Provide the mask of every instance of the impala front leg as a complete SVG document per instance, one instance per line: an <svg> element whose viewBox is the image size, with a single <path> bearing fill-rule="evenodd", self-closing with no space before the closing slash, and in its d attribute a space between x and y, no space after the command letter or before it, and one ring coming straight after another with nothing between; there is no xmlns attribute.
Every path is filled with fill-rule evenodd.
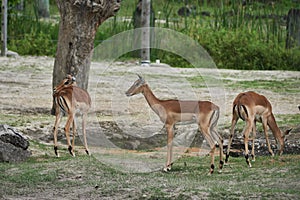
<svg viewBox="0 0 300 200"><path fill-rule="evenodd" d="M252 161L255 161L255 148L254 150L255 146L256 130L256 122L255 120L253 124L252 135L252 148L251 155Z"/></svg>
<svg viewBox="0 0 300 200"><path fill-rule="evenodd" d="M262 120L263 128L266 140L267 146L268 146L268 150L272 157L274 157L274 153L272 149L271 148L268 136L267 129L267 119L263 118Z"/></svg>
<svg viewBox="0 0 300 200"><path fill-rule="evenodd" d="M76 131L77 130L75 118L74 119L72 125L73 136L72 137L72 147L76 146L75 145L75 138L77 134Z"/></svg>
<svg viewBox="0 0 300 200"><path fill-rule="evenodd" d="M53 135L54 139L54 151L56 156L59 157L58 151L56 150L58 150L57 143L57 138L58 128L60 121L61 117L60 119L60 114L56 114L56 118L54 128L53 127L54 131L53 129L54 133L54 137Z"/></svg>
<svg viewBox="0 0 300 200"><path fill-rule="evenodd" d="M165 168L162 170L165 172L167 172L171 170L172 160L172 152L173 138L174 134L173 136L173 123L172 125L168 125L168 123L165 127L167 131L167 160Z"/></svg>
<svg viewBox="0 0 300 200"><path fill-rule="evenodd" d="M85 150L88 155L90 155L90 154L87 143L86 134L86 127L85 129L86 123L86 119L87 115L85 113L82 117L82 127L83 131L82 129L83 133L84 141Z"/></svg>

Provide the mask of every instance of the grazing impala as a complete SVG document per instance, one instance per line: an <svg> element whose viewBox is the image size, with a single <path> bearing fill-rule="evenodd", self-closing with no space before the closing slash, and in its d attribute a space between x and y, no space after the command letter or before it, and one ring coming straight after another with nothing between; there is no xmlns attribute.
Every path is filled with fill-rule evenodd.
<svg viewBox="0 0 300 200"><path fill-rule="evenodd" d="M216 146L216 139L220 147L220 162L219 167L221 171L223 164L223 148L222 139L215 130L219 116L219 107L216 105L208 101L192 101L170 100L161 100L155 97L143 78L139 75L139 79L135 81L133 85L130 87L126 93L127 96L132 96L139 93L143 94L152 110L157 114L162 122L165 123L165 127L167 132L167 160L166 165L163 170L166 172L171 170L172 158L172 144L174 135L173 130L174 125L178 122L196 120L198 124L200 130L209 144L211 149L211 162L210 173L213 173L214 169L214 153Z"/></svg>
<svg viewBox="0 0 300 200"><path fill-rule="evenodd" d="M270 103L265 96L249 91L250 92L241 93L236 97L233 103L233 114L230 133L230 137L227 151L226 156L225 162L227 162L229 157L230 148L234 134L234 130L237 122L239 118L246 122L246 125L243 132L244 138L245 151L245 155L246 161L249 167L251 167L248 152L248 145L249 135L252 129L253 138L252 139L252 149L251 156L253 160L255 160L254 147L254 142L256 135L256 123L257 121L262 123L267 144L269 153L273 156L275 156L270 146L267 131L267 125L271 130L278 146L278 152L280 156L283 152L285 143L285 137L292 129L288 130L284 133L281 132L276 123L275 118L272 112L272 107Z"/></svg>
<svg viewBox="0 0 300 200"><path fill-rule="evenodd" d="M75 136L76 130L75 121L75 115L79 112L82 116L82 128L84 139L84 144L86 153L89 154L86 137L86 132L85 127L87 114L91 106L91 99L88 93L84 90L76 86L75 79L73 76L69 75L61 81L61 83L54 88L53 95L55 107L55 114L56 118L54 128L54 150L57 157L59 156L57 149L57 132L61 117L63 114L67 114L68 118L65 127L65 132L67 141L68 149L71 155L75 157L74 150ZM73 134L72 147L70 141L70 127L72 122L73 124Z"/></svg>

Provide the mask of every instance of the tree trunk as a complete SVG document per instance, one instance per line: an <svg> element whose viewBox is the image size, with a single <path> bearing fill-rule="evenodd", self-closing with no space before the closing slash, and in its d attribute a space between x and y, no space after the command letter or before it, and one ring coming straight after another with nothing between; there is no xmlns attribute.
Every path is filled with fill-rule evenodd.
<svg viewBox="0 0 300 200"><path fill-rule="evenodd" d="M286 48L288 49L300 46L300 9L292 9L288 12L287 21L287 33L286 44Z"/></svg>
<svg viewBox="0 0 300 200"><path fill-rule="evenodd" d="M135 29L139 28L144 27L143 23L142 22L142 6L143 0L139 0L139 1L135 10L133 13L133 25ZM136 33L134 36L133 40L134 46L139 47L141 47L142 46L141 41L142 43L142 39L139 34L139 31L136 31ZM154 10L152 5L152 1L150 1L150 27L154 27L155 25L155 17ZM142 57L142 53L141 50L136 50L132 52L132 56L137 57Z"/></svg>
<svg viewBox="0 0 300 200"><path fill-rule="evenodd" d="M142 40L141 59L141 63L145 65L145 66L149 66L150 64L150 28L149 30L150 24L150 4L151 0L143 0L142 5L142 29L143 27L142 36Z"/></svg>
<svg viewBox="0 0 300 200"><path fill-rule="evenodd" d="M58 41L57 49L53 72L53 80L52 84L53 88L68 74L74 75L78 86L84 89L88 89L88 80L91 61L93 52L95 35L99 26L108 18L114 16L119 9L121 0L56 0L57 5L60 13L60 23Z"/></svg>
<svg viewBox="0 0 300 200"><path fill-rule="evenodd" d="M37 0L35 1L36 5L39 18L40 17L48 18L50 17L49 6L49 0Z"/></svg>

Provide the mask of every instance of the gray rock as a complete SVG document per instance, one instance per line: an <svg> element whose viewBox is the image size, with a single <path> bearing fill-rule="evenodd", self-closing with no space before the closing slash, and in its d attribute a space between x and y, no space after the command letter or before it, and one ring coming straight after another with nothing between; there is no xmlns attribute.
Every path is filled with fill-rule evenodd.
<svg viewBox="0 0 300 200"><path fill-rule="evenodd" d="M12 127L11 127L7 125L0 125L0 140L1 140L6 143L10 143L15 146L18 147L19 147L25 150L28 148L29 144L28 140L23 135Z"/></svg>
<svg viewBox="0 0 300 200"><path fill-rule="evenodd" d="M31 154L27 149L28 149L29 143L26 137L25 137L19 132L14 129L14 128L7 125L0 125L0 162L18 162L26 160Z"/></svg>

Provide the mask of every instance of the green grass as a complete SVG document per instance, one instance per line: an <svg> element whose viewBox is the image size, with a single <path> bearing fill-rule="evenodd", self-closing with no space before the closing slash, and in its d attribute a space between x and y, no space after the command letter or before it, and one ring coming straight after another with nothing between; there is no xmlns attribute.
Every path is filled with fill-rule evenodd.
<svg viewBox="0 0 300 200"><path fill-rule="evenodd" d="M223 83L226 88L232 88L244 90L257 90L261 89L266 90L266 89L277 93L288 94L298 94L300 93L300 89L299 87L300 83L300 79L297 77L291 77L287 79L279 80L281 79L273 80L265 80L261 79L255 80L228 80L224 74L223 76L224 80L220 80L222 84ZM217 80L216 78L212 77L193 76L194 77L188 77L187 80L191 83L193 87L197 88L201 88L206 87L205 80L212 82ZM276 77L273 78L276 79Z"/></svg>
<svg viewBox="0 0 300 200"><path fill-rule="evenodd" d="M276 116L277 122L279 126L288 126L286 125L293 126L299 126L300 116L299 114L282 114L278 115L278 113Z"/></svg>
<svg viewBox="0 0 300 200"><path fill-rule="evenodd" d="M29 126L33 123L36 123L37 126L39 126L39 128L43 128L49 124L49 122L54 123L54 116L53 116L46 114L30 114L14 113L7 111L2 111L4 112L0 113L0 124L7 124L14 127L24 127Z"/></svg>
<svg viewBox="0 0 300 200"><path fill-rule="evenodd" d="M210 176L207 175L209 167L209 157L184 157L176 161L170 173L155 172L135 174L136 173L124 173L113 169L101 163L92 157L78 155L75 159L67 155L60 158L45 156L34 157L23 163L19 164L0 163L0 171L1 189L3 197L9 196L20 197L43 197L48 194L54 195L58 195L63 198L67 198L71 196L81 196L87 198L101 198L108 197L112 198L139 199L188 199L194 195L200 198L204 197L209 199L224 198L237 199L242 196L245 198L271 198L280 199L289 198L296 199L300 197L300 182L299 184L300 171L299 167L300 163L299 155L285 155L281 157L257 157L256 161L251 169L247 168L244 158L230 158L230 164L224 168L223 173L216 173Z"/></svg>
<svg viewBox="0 0 300 200"><path fill-rule="evenodd" d="M267 89L277 93L282 93L282 94L286 93L293 94L299 94L300 90L299 86L300 84L300 80L297 78L288 78L290 79L280 80L260 80L242 81L230 82L229 81L228 86L234 88L248 89L246 90L253 89L251 90L260 89Z"/></svg>

